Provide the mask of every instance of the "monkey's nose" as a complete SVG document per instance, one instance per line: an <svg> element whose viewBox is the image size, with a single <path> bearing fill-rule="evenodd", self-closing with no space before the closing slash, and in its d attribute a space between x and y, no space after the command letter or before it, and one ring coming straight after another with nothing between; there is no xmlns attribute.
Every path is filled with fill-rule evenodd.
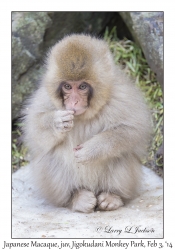
<svg viewBox="0 0 175 250"><path fill-rule="evenodd" d="M78 103L78 99L77 101L73 101L72 104L74 106L76 106Z"/></svg>

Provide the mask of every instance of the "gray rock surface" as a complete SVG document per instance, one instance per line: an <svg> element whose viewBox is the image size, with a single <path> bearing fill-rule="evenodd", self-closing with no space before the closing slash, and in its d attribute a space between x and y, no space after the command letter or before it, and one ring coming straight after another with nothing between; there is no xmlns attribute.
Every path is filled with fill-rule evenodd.
<svg viewBox="0 0 175 250"><path fill-rule="evenodd" d="M143 166L143 171L144 175L143 180L143 185L140 196L126 204L122 207L115 211L105 212L98 211L93 213L87 214L73 212L66 208L59 208L53 206L37 195L35 188L32 184L30 172L30 166L26 166L13 174L12 179L12 238L163 238L163 180L151 170Z"/></svg>
<svg viewBox="0 0 175 250"><path fill-rule="evenodd" d="M142 49L146 59L148 63L152 70L156 73L157 77L157 78L163 89L163 31L163 26L164 16L163 12L120 12L120 14L125 22L131 33L136 42L139 44Z"/></svg>
<svg viewBox="0 0 175 250"><path fill-rule="evenodd" d="M41 64L40 59L42 55L42 51L39 49L42 45L45 31L51 24L51 20L45 12L12 12L12 108L12 114L13 118L19 117L19 111L21 107L23 101L36 87L37 82L38 82L41 69L40 68Z"/></svg>

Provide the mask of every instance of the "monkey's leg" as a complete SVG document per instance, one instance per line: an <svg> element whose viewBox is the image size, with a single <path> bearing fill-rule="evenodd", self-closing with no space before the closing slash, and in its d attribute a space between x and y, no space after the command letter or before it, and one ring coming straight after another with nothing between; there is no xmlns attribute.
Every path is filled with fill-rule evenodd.
<svg viewBox="0 0 175 250"><path fill-rule="evenodd" d="M100 209L98 210L103 210L107 211L114 210L118 209L119 207L124 205L123 202L120 197L114 194L110 193L102 192L97 198L97 210Z"/></svg>
<svg viewBox="0 0 175 250"><path fill-rule="evenodd" d="M93 193L93 192L83 189L74 193L74 194L70 203L70 206L69 206L73 211L77 211L87 213L93 212L95 207L97 203L97 200Z"/></svg>

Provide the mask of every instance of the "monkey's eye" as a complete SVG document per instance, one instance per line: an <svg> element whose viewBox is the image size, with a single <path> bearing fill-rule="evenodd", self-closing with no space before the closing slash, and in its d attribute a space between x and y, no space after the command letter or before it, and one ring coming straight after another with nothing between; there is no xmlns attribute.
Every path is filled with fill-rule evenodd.
<svg viewBox="0 0 175 250"><path fill-rule="evenodd" d="M86 83L82 83L81 85L80 83L79 89L82 90L86 89L87 88L87 84Z"/></svg>
<svg viewBox="0 0 175 250"><path fill-rule="evenodd" d="M72 89L71 85L67 84L64 84L64 88L68 90Z"/></svg>

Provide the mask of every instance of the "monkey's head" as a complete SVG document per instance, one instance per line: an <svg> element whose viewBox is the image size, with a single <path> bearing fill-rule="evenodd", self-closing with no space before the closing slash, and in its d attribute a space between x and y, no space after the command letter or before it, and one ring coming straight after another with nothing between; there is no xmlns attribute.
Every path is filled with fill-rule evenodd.
<svg viewBox="0 0 175 250"><path fill-rule="evenodd" d="M83 117L89 119L95 116L99 111L109 100L112 93L112 87L115 80L115 67L112 56L107 45L104 41L97 39L87 35L72 35L66 37L59 42L50 50L46 64L47 68L44 80L47 90L52 101L56 107L60 109L60 106L68 110L74 110L76 115L83 115Z"/></svg>

